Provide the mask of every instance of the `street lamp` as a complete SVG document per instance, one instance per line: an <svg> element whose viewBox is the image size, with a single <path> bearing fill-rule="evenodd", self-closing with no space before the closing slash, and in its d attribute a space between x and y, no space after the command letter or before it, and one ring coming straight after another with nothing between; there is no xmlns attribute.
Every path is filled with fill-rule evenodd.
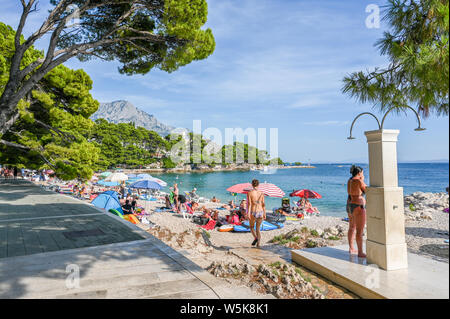
<svg viewBox="0 0 450 319"><path fill-rule="evenodd" d="M355 139L352 134L353 126L362 115L370 115L376 119L378 126L377 130L364 132L367 138L369 161L370 186L366 188L367 234L366 247L368 264L375 264L386 270L396 270L408 268L407 249L405 238L403 188L398 187L398 178L397 145L399 130L384 129L384 125L387 115L397 107L392 107L384 115L381 123L374 114L367 112L359 114L354 120L351 126L349 140ZM419 125L414 131L424 131L421 125L421 120L417 111L408 106L415 114Z"/></svg>
<svg viewBox="0 0 450 319"><path fill-rule="evenodd" d="M357 116L354 120L351 126L350 131L350 136L346 139L352 140L356 139L356 138L352 136L352 132L354 125L359 118L364 115L369 115L373 117L374 117L377 122L379 130L383 130L384 126L384 123L388 114L393 110L397 108L398 107L391 107L385 114L383 117L381 124L380 123L379 119L373 113L367 112L362 113ZM421 120L420 116L416 110L409 106L405 107L408 108L412 110L415 114L417 118L418 122L418 127L414 130L417 131L422 131L426 130L426 128L422 128L421 125Z"/></svg>

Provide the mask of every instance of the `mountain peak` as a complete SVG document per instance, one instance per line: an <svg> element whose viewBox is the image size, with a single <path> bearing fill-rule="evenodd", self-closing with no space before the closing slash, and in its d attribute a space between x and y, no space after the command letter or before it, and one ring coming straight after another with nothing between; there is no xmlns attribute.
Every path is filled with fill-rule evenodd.
<svg viewBox="0 0 450 319"><path fill-rule="evenodd" d="M128 123L133 122L136 126L145 128L146 129L154 131L163 136L168 135L175 127L164 124L158 121L155 117L136 107L128 101L124 100L119 100L107 103L100 103L99 109L90 117L94 121L100 118L104 119L111 123Z"/></svg>

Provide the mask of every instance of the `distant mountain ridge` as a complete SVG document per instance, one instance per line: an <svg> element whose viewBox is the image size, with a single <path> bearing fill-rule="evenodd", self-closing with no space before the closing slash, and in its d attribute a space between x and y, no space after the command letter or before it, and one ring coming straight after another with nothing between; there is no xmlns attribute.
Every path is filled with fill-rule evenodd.
<svg viewBox="0 0 450 319"><path fill-rule="evenodd" d="M175 127L161 123L155 117L136 107L128 101L123 100L119 100L108 103L100 103L99 109L90 117L93 121L102 118L111 123L128 123L133 122L136 127L140 127L157 132L160 136L168 136Z"/></svg>

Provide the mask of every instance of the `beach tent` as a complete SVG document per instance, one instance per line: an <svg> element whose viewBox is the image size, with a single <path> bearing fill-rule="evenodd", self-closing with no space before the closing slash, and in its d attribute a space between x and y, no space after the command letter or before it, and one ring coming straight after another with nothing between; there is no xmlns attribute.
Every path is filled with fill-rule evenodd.
<svg viewBox="0 0 450 319"><path fill-rule="evenodd" d="M122 213L123 213L123 211L118 198L118 194L116 192L112 191L107 191L98 195L91 203L95 206L99 208L106 209L104 210L109 211L110 209L114 209Z"/></svg>
<svg viewBox="0 0 450 319"><path fill-rule="evenodd" d="M134 178L138 177L137 176L136 174L127 174L129 178L129 179Z"/></svg>

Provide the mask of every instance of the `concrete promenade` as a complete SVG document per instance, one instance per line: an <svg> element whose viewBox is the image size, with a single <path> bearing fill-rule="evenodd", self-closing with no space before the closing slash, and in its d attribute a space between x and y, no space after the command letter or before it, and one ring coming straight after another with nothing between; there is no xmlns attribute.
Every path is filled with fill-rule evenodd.
<svg viewBox="0 0 450 319"><path fill-rule="evenodd" d="M235 299L256 298L275 298L271 295L257 297L248 287L236 287L214 277L186 257L136 226L113 215L99 210L88 204L70 197L46 191L40 187L26 181L10 181L0 180L0 298L174 298L178 299L219 298Z"/></svg>

